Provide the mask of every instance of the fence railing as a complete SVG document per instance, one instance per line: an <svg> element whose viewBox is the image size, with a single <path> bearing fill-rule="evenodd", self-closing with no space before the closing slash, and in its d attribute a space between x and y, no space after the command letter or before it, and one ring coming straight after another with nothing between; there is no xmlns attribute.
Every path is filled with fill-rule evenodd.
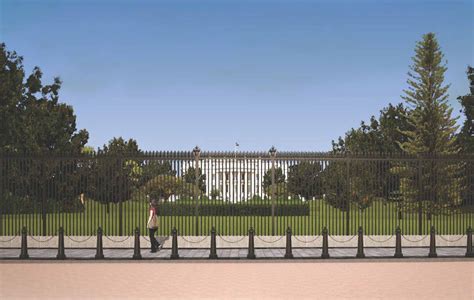
<svg viewBox="0 0 474 300"><path fill-rule="evenodd" d="M440 234L462 234L467 227L474 225L474 155L427 155L411 156L400 154L347 154L288 152L278 152L273 148L268 152L202 152L196 147L192 152L153 152L117 154L63 155L50 156L15 154L0 154L0 235L18 235L22 227L27 226L31 235L54 235L61 225L69 235L94 235L97 227L102 227L105 235L132 235L136 227L146 231L150 199L158 199L159 235L168 235L175 226L182 235L208 235L213 226L223 235L245 235L248 228L253 227L257 235L282 235L290 225L295 235L318 235L324 226L334 235L355 235L359 226L363 226L367 235L392 235L398 225L407 234L427 235L431 226L435 226Z"/></svg>

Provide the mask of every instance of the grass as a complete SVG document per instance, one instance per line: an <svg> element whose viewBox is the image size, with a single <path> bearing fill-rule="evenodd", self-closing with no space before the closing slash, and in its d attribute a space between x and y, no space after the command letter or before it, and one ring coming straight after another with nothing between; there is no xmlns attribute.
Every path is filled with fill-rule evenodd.
<svg viewBox="0 0 474 300"><path fill-rule="evenodd" d="M295 235L318 235L325 225L331 235L345 235L348 228L350 236L356 234L358 227L362 226L365 234L390 235L394 234L396 227L400 226L403 234L418 234L418 217L416 213L404 213L401 221L397 217L396 204L379 201L374 202L372 206L362 211L355 209L350 211L348 224L346 217L346 213L332 207L322 200L310 201L310 216L275 216L275 235L283 235L289 225ZM162 236L170 234L172 228L176 227L180 235L208 235L214 225L219 235L245 235L250 227L254 228L257 235L272 235L272 216L203 216L198 218L191 216L164 216L159 219L160 225L158 234ZM103 229L105 235L120 235L119 224L120 209L118 204L110 204L108 213L105 205L90 200L85 203L85 212L75 213L61 213L47 214L46 223L46 235L55 235L60 226L64 227L65 235L94 235L100 225ZM453 213L448 215L433 215L431 220L427 220L424 214L422 225L422 235L429 234L430 225L434 225L439 234L464 234L468 226L474 225L474 215L469 213ZM0 235L14 235L20 233L22 226L27 226L30 235L42 235L42 223L41 214L36 214L6 215L0 216ZM147 233L146 224L148 216L148 208L146 202L128 201L122 204L122 235L133 235L134 229L138 226L142 234Z"/></svg>

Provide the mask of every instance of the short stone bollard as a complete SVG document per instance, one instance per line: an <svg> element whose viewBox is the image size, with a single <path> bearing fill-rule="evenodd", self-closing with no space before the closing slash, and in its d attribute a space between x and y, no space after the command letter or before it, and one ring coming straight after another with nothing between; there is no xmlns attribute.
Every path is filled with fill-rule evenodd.
<svg viewBox="0 0 474 300"><path fill-rule="evenodd" d="M468 257L474 257L473 247L472 242L472 229L470 226L467 230L467 243L466 252L465 256Z"/></svg>
<svg viewBox="0 0 474 300"><path fill-rule="evenodd" d="M323 237L322 246L322 251L321 258L326 259L330 257L328 247L328 231L327 227L324 227L322 231L322 239Z"/></svg>
<svg viewBox="0 0 474 300"><path fill-rule="evenodd" d="M401 230L399 226L397 226L396 231L396 247L394 257L397 258L402 258L403 256L401 242Z"/></svg>
<svg viewBox="0 0 474 300"><path fill-rule="evenodd" d="M363 230L361 225L358 230L358 246L357 251L356 258L365 258L364 250L363 235Z"/></svg>
<svg viewBox="0 0 474 300"><path fill-rule="evenodd" d="M256 258L254 244L254 235L255 233L253 228L251 226L248 233L249 235L248 253L247 258L250 259L254 259Z"/></svg>
<svg viewBox="0 0 474 300"><path fill-rule="evenodd" d="M436 234L435 227L433 226L431 226L430 233L430 248L429 252L428 257L432 258L437 257L436 248Z"/></svg>
<svg viewBox="0 0 474 300"><path fill-rule="evenodd" d="M28 259L29 257L28 253L27 240L27 231L26 227L24 227L22 228L21 237L21 252L19 258L22 259Z"/></svg>
<svg viewBox="0 0 474 300"><path fill-rule="evenodd" d="M139 227L136 227L135 232L134 249L134 253L132 258L135 259L140 259L142 258L140 250L140 232Z"/></svg>
<svg viewBox="0 0 474 300"><path fill-rule="evenodd" d="M286 251L284 257L285 258L289 259L293 258L292 249L292 245L291 240L292 234L291 229L292 228L288 227L286 233Z"/></svg>
<svg viewBox="0 0 474 300"><path fill-rule="evenodd" d="M97 243L96 250L95 259L104 259L103 248L103 242L102 238L103 232L101 227L98 227L97 234Z"/></svg>
<svg viewBox="0 0 474 300"><path fill-rule="evenodd" d="M211 230L211 237L210 252L209 259L216 259L218 258L217 254L216 243L216 231L214 225Z"/></svg>
<svg viewBox="0 0 474 300"><path fill-rule="evenodd" d="M66 259L64 244L64 231L63 227L61 227L59 228L58 245L58 253L56 257L58 259L62 259L60 260Z"/></svg>
<svg viewBox="0 0 474 300"><path fill-rule="evenodd" d="M172 250L171 252L170 259L177 259L179 258L178 249L177 232L177 231L175 227L173 227L172 232Z"/></svg>

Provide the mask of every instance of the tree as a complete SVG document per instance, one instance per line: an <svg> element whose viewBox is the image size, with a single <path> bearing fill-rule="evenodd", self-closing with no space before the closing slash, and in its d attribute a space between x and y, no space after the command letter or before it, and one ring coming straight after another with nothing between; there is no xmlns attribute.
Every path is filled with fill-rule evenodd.
<svg viewBox="0 0 474 300"><path fill-rule="evenodd" d="M136 140L130 139L127 141L120 137L109 141L108 145L104 145L102 149L99 149L97 158L93 160L89 167L90 168L86 195L90 198L105 204L112 203L121 203L129 199L136 187L136 176L133 175L135 167L141 163L138 158L134 159L132 158L140 153Z"/></svg>
<svg viewBox="0 0 474 300"><path fill-rule="evenodd" d="M184 178L184 182L190 184L195 185L196 181L196 177L195 168L193 167L189 167L187 171L185 173L183 177ZM205 193L206 191L206 185L205 181L206 179L206 175L202 173L200 168L198 168L198 187L200 192Z"/></svg>
<svg viewBox="0 0 474 300"><path fill-rule="evenodd" d="M308 200L314 197L322 197L322 176L321 178L322 167L319 162L308 162L304 161L297 164L289 167L288 176L288 181L287 185L288 193L306 198Z"/></svg>
<svg viewBox="0 0 474 300"><path fill-rule="evenodd" d="M413 63L408 74L408 89L404 90L403 98L411 110L407 116L407 120L410 126L410 130L400 130L401 134L406 137L406 141L398 143L405 153L418 156L448 154L458 153L459 149L455 134L457 128L456 119L451 117L452 109L448 103L448 91L449 85L444 85L444 74L447 69L446 65L443 61L444 56L433 33L424 34L421 41L417 42ZM420 214L423 205L428 214L428 218L432 218L430 214L438 212L441 207L454 207L460 204L461 181L458 175L460 168L459 164L441 162L435 159L431 159L421 163L415 167L408 165L398 167L397 173L401 176L400 191L408 207L417 207ZM421 172L422 176L417 176L417 172Z"/></svg>
<svg viewBox="0 0 474 300"><path fill-rule="evenodd" d="M458 135L458 142L462 153L470 154L474 154L474 68L469 66L467 70L467 76L470 83L470 93L464 96L457 97L463 107L462 111L466 117L461 130ZM466 175L465 179L466 187L463 198L465 199L465 204L470 205L474 205L474 163L466 163L464 170Z"/></svg>
<svg viewBox="0 0 474 300"><path fill-rule="evenodd" d="M266 190L271 186L272 182L272 170L270 169L266 172L265 173L263 179L263 186L264 190ZM275 168L275 184L279 184L284 183L286 179L280 166L279 168Z"/></svg>
<svg viewBox="0 0 474 300"><path fill-rule="evenodd" d="M372 116L368 124L362 121L360 127L356 129L353 128L346 133L344 138L339 137L338 142L332 141L333 153L343 153L347 152L356 153L392 153L401 151L399 144L406 141L405 137L400 131L408 130L410 126L407 121L408 109L401 103L395 106L391 104L381 110L378 119Z"/></svg>
<svg viewBox="0 0 474 300"><path fill-rule="evenodd" d="M79 200L81 178L77 161L72 159L68 160L46 160L49 154L79 154L89 138L86 130L76 130L76 117L71 106L59 102L59 94L62 83L59 78L54 78L53 83L45 86L42 82L42 73L39 67L35 67L30 75L26 78L23 66L23 58L13 51L8 51L2 42L0 50L0 152L33 154L41 156L46 159L36 159L28 160L22 159L10 160L8 164L1 164L2 174L8 174L0 193L8 195L8 199L14 199L8 204L2 203L3 208L21 203L29 212L41 210L44 229L46 225L46 213L53 209L63 211L73 211L81 208Z"/></svg>
<svg viewBox="0 0 474 300"><path fill-rule="evenodd" d="M461 129L458 135L458 140L460 148L463 153L474 153L474 68L469 66L467 70L467 76L470 83L470 93L464 96L457 97L462 106L462 111L465 116L465 120Z"/></svg>
<svg viewBox="0 0 474 300"><path fill-rule="evenodd" d="M14 52L7 51L5 44L0 44L0 120L0 150L11 152L46 153L76 154L81 152L82 147L87 143L89 133L85 130L76 131L76 117L71 106L59 102L59 93L62 83L58 77L54 78L53 84L43 85L42 80L42 73L39 67L35 67L30 75L26 79L22 63L23 59Z"/></svg>

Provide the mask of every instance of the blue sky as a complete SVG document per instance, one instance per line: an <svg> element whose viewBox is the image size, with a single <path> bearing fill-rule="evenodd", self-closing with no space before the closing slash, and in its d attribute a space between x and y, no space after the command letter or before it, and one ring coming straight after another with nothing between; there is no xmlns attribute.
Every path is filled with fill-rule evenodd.
<svg viewBox="0 0 474 300"><path fill-rule="evenodd" d="M407 73L416 42L423 33L435 32L448 61L446 82L452 84L449 93L455 115L460 115L457 97L469 93L465 71L468 64L474 65L474 1L178 1L18 1L0 0L0 41L23 56L27 73L37 64L43 70L45 82L51 82L55 75L64 80L60 99L74 106L78 128L86 128L90 134L89 144L94 147L101 146L115 136L134 137L145 150L189 150L196 145L206 150L232 150L235 142L239 142L241 150L268 150L272 144L280 150L303 150L324 151L330 149L331 141L370 117L390 102L397 104L406 85Z"/></svg>

